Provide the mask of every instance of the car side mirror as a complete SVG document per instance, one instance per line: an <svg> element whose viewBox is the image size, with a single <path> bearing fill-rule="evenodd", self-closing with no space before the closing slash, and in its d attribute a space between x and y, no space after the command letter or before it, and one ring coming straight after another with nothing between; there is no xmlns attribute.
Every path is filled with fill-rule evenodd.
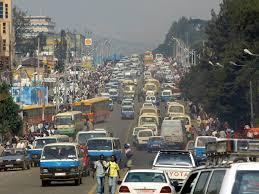
<svg viewBox="0 0 259 194"><path fill-rule="evenodd" d="M118 185L121 185L122 183L121 179L120 181L119 179L117 182Z"/></svg>

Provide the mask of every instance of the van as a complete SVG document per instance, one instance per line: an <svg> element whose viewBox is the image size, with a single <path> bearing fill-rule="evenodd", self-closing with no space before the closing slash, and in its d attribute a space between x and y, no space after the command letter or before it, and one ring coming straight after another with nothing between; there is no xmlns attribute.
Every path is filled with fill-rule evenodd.
<svg viewBox="0 0 259 194"><path fill-rule="evenodd" d="M158 115L157 114L149 113L145 113L139 116L138 125L139 126L154 124L158 126L159 126L160 122L160 119Z"/></svg>
<svg viewBox="0 0 259 194"><path fill-rule="evenodd" d="M186 130L184 125L182 121L180 120L165 120L162 122L161 129L161 136L163 136L168 146L172 146L177 148L178 149L184 149L186 142L187 144Z"/></svg>
<svg viewBox="0 0 259 194"><path fill-rule="evenodd" d="M47 186L53 181L74 181L74 185L79 185L82 183L82 179L84 168L83 164L85 155L78 145L74 143L55 143L49 144L44 146L41 157L40 164L40 178L42 182L42 187Z"/></svg>
<svg viewBox="0 0 259 194"><path fill-rule="evenodd" d="M185 109L184 105L181 104L176 102L170 102L169 104L168 102L167 109L167 115L172 117L175 116L181 115L185 115Z"/></svg>
<svg viewBox="0 0 259 194"><path fill-rule="evenodd" d="M217 138L212 136L199 136L197 137L196 137L194 145L194 153L195 157L199 160L203 160L201 159L206 158L206 144L210 142L216 142L217 140Z"/></svg>
<svg viewBox="0 0 259 194"><path fill-rule="evenodd" d="M69 137L66 135L54 135L52 136L36 138L33 142L32 145L32 149L29 149L28 152L33 166L38 166L39 164L42 151L43 147L48 144L53 143L65 142L69 142Z"/></svg>
<svg viewBox="0 0 259 194"><path fill-rule="evenodd" d="M108 136L108 132L105 130L91 130L89 131L81 131L77 133L76 138L76 142L81 145L86 145L87 141L91 138L106 137Z"/></svg>
<svg viewBox="0 0 259 194"><path fill-rule="evenodd" d="M101 137L99 138L92 138L87 141L88 153L89 153L90 161L91 165L93 165L95 161L99 160L100 155L104 155L106 161L109 161L112 155L115 155L119 164L120 163L122 162L122 149L121 145L120 140L119 138L109 137Z"/></svg>
<svg viewBox="0 0 259 194"><path fill-rule="evenodd" d="M147 146L148 141L150 137L154 136L153 130L149 129L143 129L145 130L140 130L137 135L137 148L140 149Z"/></svg>
<svg viewBox="0 0 259 194"><path fill-rule="evenodd" d="M170 119L175 120L179 120L183 121L184 124L187 131L190 131L191 125L192 127L191 118L187 115L180 115L178 116L174 116Z"/></svg>

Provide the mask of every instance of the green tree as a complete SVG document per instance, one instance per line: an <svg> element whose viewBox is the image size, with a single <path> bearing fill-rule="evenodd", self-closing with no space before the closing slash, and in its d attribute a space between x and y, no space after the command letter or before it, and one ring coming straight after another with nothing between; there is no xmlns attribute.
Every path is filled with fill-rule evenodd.
<svg viewBox="0 0 259 194"><path fill-rule="evenodd" d="M257 82L259 73L257 64L258 62L256 58L247 55L243 52L244 48L248 48L258 53L259 49L259 1L255 0L223 0L220 7L220 12L217 14L212 10L212 17L206 28L207 41L205 45L202 49L203 51L200 62L196 67L192 68L188 75L182 81L181 85L185 95L197 102L203 103L208 112L214 113L223 119L231 122L236 125L241 122L249 122L250 115L249 96L249 81ZM215 62L220 62L224 67L222 68L209 66L209 61ZM256 97L258 98L258 90L255 89L256 85L254 88L256 107L258 112L258 100L256 102ZM245 67L239 67L229 64L231 60L241 65Z"/></svg>
<svg viewBox="0 0 259 194"><path fill-rule="evenodd" d="M58 59L58 63L55 68L60 72L62 72L64 70L64 66L66 61L67 55L67 49L66 32L63 30L61 30L60 37L60 41L56 40L55 50L54 53L57 59Z"/></svg>
<svg viewBox="0 0 259 194"><path fill-rule="evenodd" d="M9 93L9 86L6 84L2 83L1 85L0 83L0 94L1 96L5 96L4 98L0 98L0 134L4 135L5 134L9 132L9 133L13 134L17 134L21 132L22 128L22 120L18 113L19 113L19 106L16 104L14 102L12 98Z"/></svg>

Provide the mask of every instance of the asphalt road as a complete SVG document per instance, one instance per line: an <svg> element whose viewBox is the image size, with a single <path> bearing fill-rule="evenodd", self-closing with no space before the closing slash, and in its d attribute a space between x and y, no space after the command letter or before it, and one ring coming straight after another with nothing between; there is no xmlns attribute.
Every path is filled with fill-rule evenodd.
<svg viewBox="0 0 259 194"><path fill-rule="evenodd" d="M20 171L21 170L15 171L0 172L0 194L63 194L69 194L73 193L80 194L91 194L96 193L96 184L95 180L91 177L87 177L83 179L83 184L79 186L73 186L73 182L69 183L55 183L48 187L41 187L41 183L39 175L39 168L31 168L30 170ZM115 137L119 137L121 141L122 145L130 140L132 128L136 125L137 121L137 115L135 116L135 120L121 120L120 115L120 109L119 105L116 105L110 119L106 122L98 124L94 127L99 128L105 127L109 129ZM133 160L134 164L134 168L150 168L155 154L153 153L148 153L144 151L135 151ZM126 174L124 170L122 170L122 174ZM138 112L138 107L135 111Z"/></svg>

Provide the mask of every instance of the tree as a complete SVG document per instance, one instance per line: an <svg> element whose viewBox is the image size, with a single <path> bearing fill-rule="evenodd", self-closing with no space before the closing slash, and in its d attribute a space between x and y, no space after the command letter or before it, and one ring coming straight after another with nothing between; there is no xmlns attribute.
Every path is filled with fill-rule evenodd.
<svg viewBox="0 0 259 194"><path fill-rule="evenodd" d="M254 66L258 61L254 58L245 54L242 49L248 48L257 53L259 52L259 1L255 0L224 0L221 4L219 15L212 11L212 17L206 28L207 41L205 45L202 49L203 51L200 62L196 67L192 68L190 72L182 81L181 86L186 96L197 102L203 103L207 111L219 116L224 120L230 121L236 125L242 122L249 123L250 114L249 97L249 81L257 82L257 78L259 74L258 67ZM225 67L221 68L209 65L209 61L221 63ZM239 67L229 64L229 60L245 66ZM258 90L254 89L256 105L255 108L259 105L256 99L258 96Z"/></svg>
<svg viewBox="0 0 259 194"><path fill-rule="evenodd" d="M67 49L66 32L63 30L61 30L60 37L60 41L56 40L56 42L54 54L58 60L58 63L55 68L60 72L62 72L64 70L64 66L66 61L67 55Z"/></svg>
<svg viewBox="0 0 259 194"><path fill-rule="evenodd" d="M3 134L9 133L17 135L17 134L21 132L22 128L22 120L18 113L19 113L19 106L16 104L14 102L10 94L9 93L9 87L7 84L3 83L1 84L0 85L0 94L1 96L5 96L5 98L0 98L0 134L5 135Z"/></svg>

